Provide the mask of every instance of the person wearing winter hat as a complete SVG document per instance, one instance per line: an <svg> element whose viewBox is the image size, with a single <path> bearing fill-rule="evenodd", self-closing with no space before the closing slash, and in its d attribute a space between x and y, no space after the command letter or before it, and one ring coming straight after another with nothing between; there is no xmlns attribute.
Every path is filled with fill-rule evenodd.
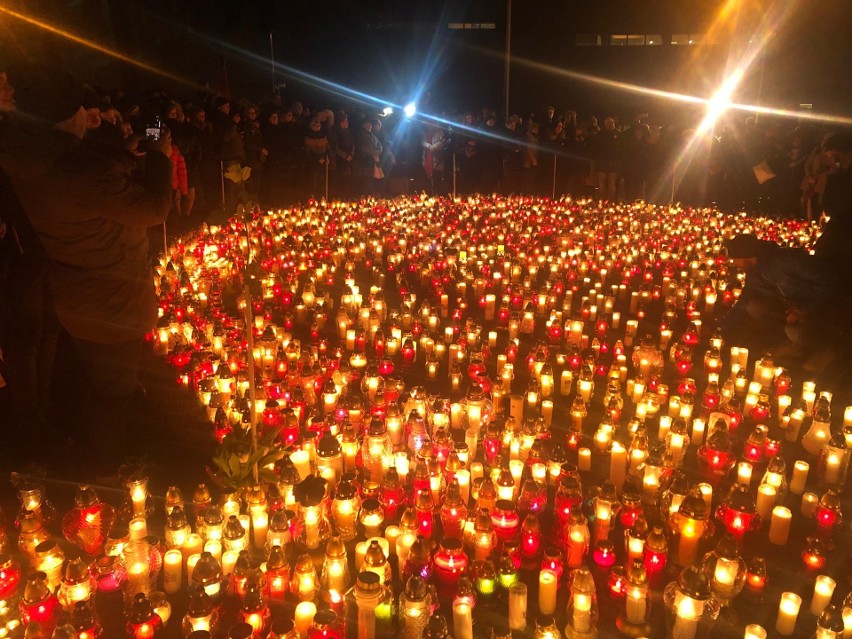
<svg viewBox="0 0 852 639"><path fill-rule="evenodd" d="M723 247L731 265L745 274L745 284L735 305L724 317L720 325L726 338L730 343L770 349L780 359L804 356L822 348L837 334L828 308L838 290L839 279L829 264L802 249L783 247L750 234L741 234L725 240Z"/></svg>
<svg viewBox="0 0 852 639"><path fill-rule="evenodd" d="M82 89L69 73L53 67L35 66L10 79L15 88L16 116L0 137L0 168L9 175L13 188L46 254L48 286L59 321L68 335L81 364L81 374L90 396L82 422L88 427L89 449L94 455L86 464L94 472L107 472L127 454L126 423L128 410L136 389L137 370L145 336L158 317L148 254L148 227L163 223L171 205L170 134L165 130L158 141L148 145L144 174L137 177L128 168L83 143L87 123Z"/></svg>

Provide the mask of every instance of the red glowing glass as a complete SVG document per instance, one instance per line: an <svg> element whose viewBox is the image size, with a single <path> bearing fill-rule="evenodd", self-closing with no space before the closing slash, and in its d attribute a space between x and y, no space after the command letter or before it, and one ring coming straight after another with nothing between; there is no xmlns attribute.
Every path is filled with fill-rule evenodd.
<svg viewBox="0 0 852 639"><path fill-rule="evenodd" d="M660 573L665 570L667 562L667 552L650 549L646 543L643 553L643 561L646 572L649 577Z"/></svg>
<svg viewBox="0 0 852 639"><path fill-rule="evenodd" d="M597 565L604 568L613 566L616 559L613 544L607 540L601 540L596 546L593 552L593 559Z"/></svg>

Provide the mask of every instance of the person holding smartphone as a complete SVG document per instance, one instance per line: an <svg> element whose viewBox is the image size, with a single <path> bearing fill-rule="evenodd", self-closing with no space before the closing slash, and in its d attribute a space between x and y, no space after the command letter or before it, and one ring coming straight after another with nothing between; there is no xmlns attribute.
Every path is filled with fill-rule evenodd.
<svg viewBox="0 0 852 639"><path fill-rule="evenodd" d="M136 389L138 367L145 335L154 325L157 315L152 275L148 258L148 227L164 222L171 206L171 136L165 128L156 140L148 141L144 172L136 177L127 166L83 143L87 125L82 89L68 72L44 65L21 69L13 79L17 111L0 139L0 167L7 174L24 211L42 245L47 258L47 278L58 320L68 335L81 365L81 388L74 391L90 398L83 409L89 437L84 450L94 453L84 463L96 477L113 472L127 452L127 413Z"/></svg>

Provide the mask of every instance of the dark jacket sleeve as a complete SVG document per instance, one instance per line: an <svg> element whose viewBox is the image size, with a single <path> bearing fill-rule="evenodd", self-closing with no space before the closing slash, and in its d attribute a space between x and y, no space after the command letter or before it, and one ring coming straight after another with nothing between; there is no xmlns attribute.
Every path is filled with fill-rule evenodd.
<svg viewBox="0 0 852 639"><path fill-rule="evenodd" d="M129 225L147 227L163 223L167 218L172 202L171 186L172 166L170 159L158 152L149 152L145 159L145 170L142 176L136 179L117 165L113 165L100 176L92 196L99 206L100 212L104 217Z"/></svg>

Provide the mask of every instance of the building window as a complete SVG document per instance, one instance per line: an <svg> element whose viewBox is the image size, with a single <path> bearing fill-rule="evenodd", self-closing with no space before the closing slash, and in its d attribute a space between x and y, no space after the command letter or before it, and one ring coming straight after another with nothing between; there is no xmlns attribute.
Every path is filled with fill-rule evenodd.
<svg viewBox="0 0 852 639"><path fill-rule="evenodd" d="M645 44L651 46L655 46L662 45L662 36L658 34L649 34L645 36Z"/></svg>
<svg viewBox="0 0 852 639"><path fill-rule="evenodd" d="M610 46L627 46L628 35L610 35Z"/></svg>
<svg viewBox="0 0 852 639"><path fill-rule="evenodd" d="M466 23L455 22L451 23L448 23L447 28L451 30L492 30L496 29L496 23Z"/></svg>
<svg viewBox="0 0 852 639"><path fill-rule="evenodd" d="M646 35L640 35L632 34L627 36L627 46L641 46L645 45L646 39Z"/></svg>
<svg viewBox="0 0 852 639"><path fill-rule="evenodd" d="M602 43L602 39L600 35L592 34L577 34L575 38L575 42L576 46L600 46Z"/></svg>
<svg viewBox="0 0 852 639"><path fill-rule="evenodd" d="M704 39L704 34L673 34L671 37L671 45L697 45L703 43Z"/></svg>

